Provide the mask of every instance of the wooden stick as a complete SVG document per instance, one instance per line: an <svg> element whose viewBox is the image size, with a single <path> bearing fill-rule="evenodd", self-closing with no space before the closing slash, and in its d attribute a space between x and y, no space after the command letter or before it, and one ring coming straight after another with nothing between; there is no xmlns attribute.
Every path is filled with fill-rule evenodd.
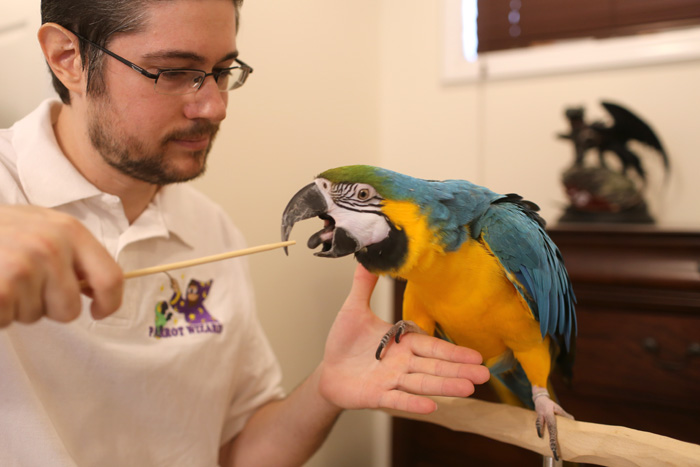
<svg viewBox="0 0 700 467"><path fill-rule="evenodd" d="M296 244L295 240L262 245L228 252L194 259L157 266L134 270L125 273L123 278L127 279L149 275L167 271L177 269L238 257L290 246Z"/></svg>
<svg viewBox="0 0 700 467"><path fill-rule="evenodd" d="M557 416L559 441L563 460L609 466L638 466L642 467L673 466L700 466L700 445L680 441L672 438L628 428L576 421ZM386 410L390 415L434 423L458 431L474 433L540 453L545 456L551 456L547 436L543 440L537 437L535 426L535 413L529 410L498 403L492 403L469 398L432 397L438 404L438 410L432 414L422 415Z"/></svg>

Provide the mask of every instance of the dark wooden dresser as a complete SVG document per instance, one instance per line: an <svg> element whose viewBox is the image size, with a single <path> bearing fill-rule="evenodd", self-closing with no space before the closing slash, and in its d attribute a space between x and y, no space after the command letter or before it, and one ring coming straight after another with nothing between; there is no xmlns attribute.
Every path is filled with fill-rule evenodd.
<svg viewBox="0 0 700 467"><path fill-rule="evenodd" d="M553 377L555 387L564 408L582 421L630 427L700 444L700 232L666 231L652 227L573 225L550 227L549 233L562 252L578 299L577 309L578 323L577 353L572 387L566 387L557 376ZM538 454L475 435L455 432L432 424L395 418L393 422L393 463L394 467L542 465ZM486 400L498 400L487 384L477 389L476 397ZM399 320L403 283L396 282L395 313Z"/></svg>

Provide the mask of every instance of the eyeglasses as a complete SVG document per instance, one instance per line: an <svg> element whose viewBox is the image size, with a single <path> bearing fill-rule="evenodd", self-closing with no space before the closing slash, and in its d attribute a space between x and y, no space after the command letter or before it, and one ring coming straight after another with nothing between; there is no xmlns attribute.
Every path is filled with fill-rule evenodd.
<svg viewBox="0 0 700 467"><path fill-rule="evenodd" d="M70 30L77 37L128 66L142 75L154 81L154 89L156 93L167 95L181 95L194 93L199 90L208 76L212 76L221 92L227 92L238 88L242 86L253 69L248 65L236 58L237 66L213 70L210 74L203 70L180 68L158 70L155 74L147 71L141 67L86 38Z"/></svg>

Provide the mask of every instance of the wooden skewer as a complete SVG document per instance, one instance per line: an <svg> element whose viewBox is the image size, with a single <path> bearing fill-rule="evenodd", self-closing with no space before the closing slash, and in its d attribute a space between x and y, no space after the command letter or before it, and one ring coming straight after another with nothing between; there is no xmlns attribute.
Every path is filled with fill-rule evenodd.
<svg viewBox="0 0 700 467"><path fill-rule="evenodd" d="M231 251L224 253L187 260L163 265L150 267L134 270L124 273L124 278L129 279L187 267L248 255L294 245L297 241L285 241L283 242L273 243ZM85 291L90 288L85 280L81 280L80 283L81 290Z"/></svg>
<svg viewBox="0 0 700 467"><path fill-rule="evenodd" d="M223 260L231 258L243 256L285 247L296 244L295 240L262 245L228 252L194 259L157 266L144 268L130 271L124 274L124 278L127 279L149 275L167 271L177 269Z"/></svg>

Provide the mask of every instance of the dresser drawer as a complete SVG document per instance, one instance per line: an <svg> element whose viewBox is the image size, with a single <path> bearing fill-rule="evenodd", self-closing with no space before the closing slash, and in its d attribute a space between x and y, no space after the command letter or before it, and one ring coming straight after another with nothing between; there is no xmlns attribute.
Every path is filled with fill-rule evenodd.
<svg viewBox="0 0 700 467"><path fill-rule="evenodd" d="M680 314L649 313L600 308L592 310L582 306L577 309L579 328L576 362L574 368L573 391L578 394L611 399L623 399L627 402L634 401L644 404L654 404L700 411L700 316Z"/></svg>

